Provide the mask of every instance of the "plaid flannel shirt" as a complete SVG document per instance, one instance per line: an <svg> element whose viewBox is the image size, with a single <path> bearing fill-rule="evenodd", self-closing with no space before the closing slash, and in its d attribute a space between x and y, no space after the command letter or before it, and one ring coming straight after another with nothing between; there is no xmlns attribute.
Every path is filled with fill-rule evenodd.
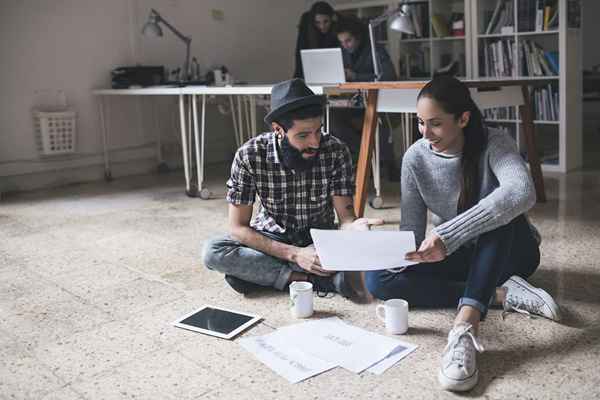
<svg viewBox="0 0 600 400"><path fill-rule="evenodd" d="M332 196L353 196L355 189L350 151L339 139L327 134L322 135L320 147L315 164L307 171L297 172L289 169L282 164L278 150L278 141L274 132L268 132L251 139L238 149L231 167L231 176L227 183L227 202L236 205L252 205L257 194L260 201L260 210L250 224L255 230L277 233L292 237L302 234L307 235L309 228L333 228L335 219L332 201Z"/></svg>

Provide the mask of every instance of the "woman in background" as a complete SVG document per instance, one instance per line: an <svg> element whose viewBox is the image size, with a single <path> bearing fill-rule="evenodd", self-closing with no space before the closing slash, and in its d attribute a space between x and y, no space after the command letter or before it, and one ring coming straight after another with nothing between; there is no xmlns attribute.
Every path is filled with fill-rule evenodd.
<svg viewBox="0 0 600 400"><path fill-rule="evenodd" d="M322 1L318 1L306 12L302 16L300 20L297 41L295 59L295 71L293 77L298 78L304 78L300 50L307 49L332 48L339 47L339 43L336 35L334 31L334 27L337 19L337 15L331 6L326 2Z"/></svg>

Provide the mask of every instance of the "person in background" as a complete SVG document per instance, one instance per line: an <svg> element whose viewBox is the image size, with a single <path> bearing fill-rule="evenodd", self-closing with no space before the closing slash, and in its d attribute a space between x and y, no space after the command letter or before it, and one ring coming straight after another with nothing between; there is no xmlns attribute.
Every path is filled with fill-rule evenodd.
<svg viewBox="0 0 600 400"><path fill-rule="evenodd" d="M336 28L337 33L337 37L342 48L345 72L347 81L392 81L397 80L395 69L388 53L384 46L377 44L375 45L377 55L380 77L376 79L374 68L370 41L366 25L356 18L350 17L341 18Z"/></svg>
<svg viewBox="0 0 600 400"><path fill-rule="evenodd" d="M441 76L433 79L423 87L417 98L417 113L419 130L423 137L410 147L403 158L401 174L401 215L400 230L414 232L418 250L407 254L406 259L420 263L400 270L387 270L366 272L367 289L378 299L404 298L413 307L457 307L458 311L442 356L438 380L443 389L455 391L471 390L478 382L476 353L484 351L478 337L480 323L485 317L491 305L502 306L505 312L514 311L529 315L538 315L556 321L560 320L560 309L548 292L530 285L526 279L536 271L540 262L539 233L527 219L526 212L535 204L536 198L530 173L511 136L498 130L486 127L481 114L465 84L450 76ZM428 212L432 217L433 229L426 235Z"/></svg>
<svg viewBox="0 0 600 400"><path fill-rule="evenodd" d="M348 16L340 19L336 28L337 36L342 48L345 73L347 81L376 81L370 42L367 27L355 17ZM357 108L337 109L332 113L333 129L334 133L348 145L355 160L359 152L364 116L364 107ZM388 144L391 132L391 127L384 124L380 126L379 133L381 148L380 156L383 169L387 174L388 181L399 181L400 176L399 169L394 160L393 147ZM396 73L388 53L383 45L377 44L376 50L381 81L392 81L397 79ZM390 119L381 118L385 121Z"/></svg>
<svg viewBox="0 0 600 400"><path fill-rule="evenodd" d="M304 49L335 48L340 47L334 30L337 16L332 7L327 2L321 1L317 1L310 9L302 15L299 23L295 57L295 69L293 77L298 78L304 78L300 51Z"/></svg>

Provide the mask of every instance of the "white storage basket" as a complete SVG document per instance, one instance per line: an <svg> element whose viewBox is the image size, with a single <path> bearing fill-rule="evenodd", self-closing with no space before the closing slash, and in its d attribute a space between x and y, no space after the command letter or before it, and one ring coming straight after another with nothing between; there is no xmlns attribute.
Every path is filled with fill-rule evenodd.
<svg viewBox="0 0 600 400"><path fill-rule="evenodd" d="M76 138L76 113L72 111L52 112L34 111L35 127L38 145L41 154L46 155L55 155L66 154L75 152Z"/></svg>
<svg viewBox="0 0 600 400"><path fill-rule="evenodd" d="M35 92L36 100L36 105L33 110L33 114L35 137L38 151L41 156L50 156L74 153L76 149L76 112L68 108L66 96L64 92L60 90L56 91L52 90L40 90Z"/></svg>

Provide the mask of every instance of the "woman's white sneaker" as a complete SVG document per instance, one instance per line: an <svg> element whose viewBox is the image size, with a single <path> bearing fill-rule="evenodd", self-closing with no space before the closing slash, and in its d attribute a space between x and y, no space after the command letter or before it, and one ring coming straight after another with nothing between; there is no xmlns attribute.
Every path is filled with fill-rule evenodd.
<svg viewBox="0 0 600 400"><path fill-rule="evenodd" d="M478 371L476 361L476 353L485 351L483 347L478 341L473 332L472 325L467 323L458 323L450 332L448 336L448 342L444 350L441 368L438 374L438 380L443 389L453 391L466 391L471 389L478 383Z"/></svg>
<svg viewBox="0 0 600 400"><path fill-rule="evenodd" d="M505 300L503 304L504 311L503 316L505 312L514 311L528 315L538 315L558 322L561 318L560 309L552 297L544 290L533 286L524 279L517 276L512 276L501 286L507 289Z"/></svg>

